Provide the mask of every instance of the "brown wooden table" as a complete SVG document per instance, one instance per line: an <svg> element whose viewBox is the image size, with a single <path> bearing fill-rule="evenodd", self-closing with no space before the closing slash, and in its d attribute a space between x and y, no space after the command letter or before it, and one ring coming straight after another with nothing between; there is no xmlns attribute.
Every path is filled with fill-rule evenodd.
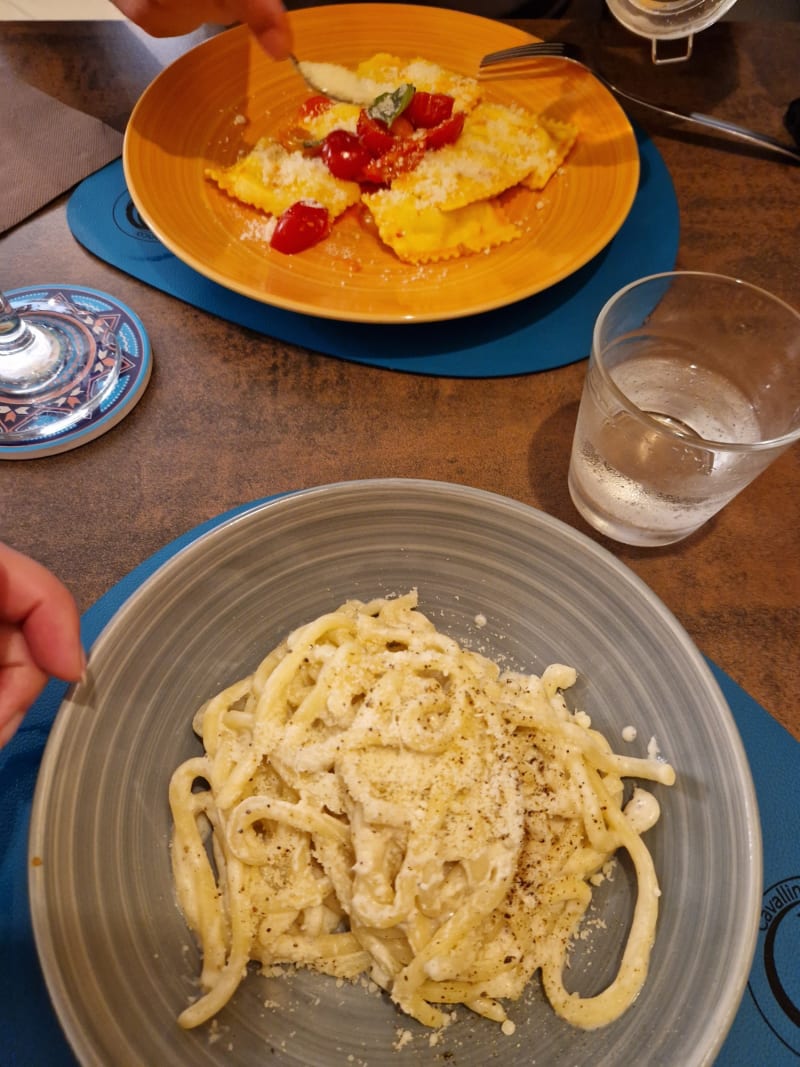
<svg viewBox="0 0 800 1067"><path fill-rule="evenodd" d="M583 362L547 373L491 380L460 380L386 371L333 359L258 335L189 307L93 258L69 233L64 196L0 239L0 286L5 288L52 281L96 287L115 294L140 314L152 340L155 367L149 387L134 411L108 434L70 453L31 461L0 462L0 537L42 561L63 578L83 611L133 567L173 538L227 508L271 494L345 479L412 476L464 483L517 498L567 522L601 542L640 575L678 617L699 647L800 739L800 447L788 452L702 531L677 546L643 551L609 542L584 525L568 498L566 476L573 426L585 368ZM800 168L779 164L753 151L647 114L631 112L654 139L674 179L681 215L679 267L736 274L800 304ZM697 37L691 64L653 68L647 45L606 19L594 23L520 22L538 36L571 40L594 52L612 80L646 97L709 113L785 138L781 118L791 98L800 95L800 23L719 23ZM0 23L0 61L32 85L123 130L133 104L160 67L205 35L156 43L123 22L13 23ZM215 397L213 419L196 397Z"/></svg>

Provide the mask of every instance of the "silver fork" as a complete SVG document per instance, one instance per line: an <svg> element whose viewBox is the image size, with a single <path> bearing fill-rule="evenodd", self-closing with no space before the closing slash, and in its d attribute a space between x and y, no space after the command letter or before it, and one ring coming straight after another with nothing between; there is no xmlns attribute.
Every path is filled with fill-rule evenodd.
<svg viewBox="0 0 800 1067"><path fill-rule="evenodd" d="M663 114L680 121L708 128L766 149L796 164L800 164L800 150L786 145L771 136L757 133L732 123L701 113L683 113L670 108L652 103L614 85L587 63L577 46L560 42L530 42L532 43L513 47L484 56L479 65L481 70L497 64L515 62L537 58L560 58L579 65L586 69L615 95L646 109Z"/></svg>

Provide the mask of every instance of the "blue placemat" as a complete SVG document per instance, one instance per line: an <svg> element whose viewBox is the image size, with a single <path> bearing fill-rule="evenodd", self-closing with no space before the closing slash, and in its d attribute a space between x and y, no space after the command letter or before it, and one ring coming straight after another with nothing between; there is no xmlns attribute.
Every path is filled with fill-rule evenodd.
<svg viewBox="0 0 800 1067"><path fill-rule="evenodd" d="M797 803L797 783L800 779L800 744L718 667L709 664L731 708L750 761L761 814L764 851L764 891L761 929L748 987L732 1029L716 1063L718 1067L798 1067L800 1060L800 810ZM34 786L47 735L67 687L53 681L32 708L14 739L0 753L0 1062L3 1067L76 1067L76 1061L65 1041L50 1003L36 954L28 904L27 881L27 835ZM87 611L82 620L84 644L90 646L116 611L156 569L200 535L246 509L241 506L186 533L133 570Z"/></svg>
<svg viewBox="0 0 800 1067"><path fill-rule="evenodd" d="M574 275L544 292L498 310L447 322L380 326L323 319L274 308L232 292L198 274L167 250L144 224L132 202L125 183L121 162L114 162L87 179L72 193L66 215L74 236L94 254L127 273L194 306L268 336L332 356L379 367L452 377L485 378L535 372L573 363L589 355L593 322L604 303L616 290L636 278L674 268L679 238L679 214L673 183L658 150L642 131L636 130L641 166L639 187L631 211L617 235L605 249Z"/></svg>

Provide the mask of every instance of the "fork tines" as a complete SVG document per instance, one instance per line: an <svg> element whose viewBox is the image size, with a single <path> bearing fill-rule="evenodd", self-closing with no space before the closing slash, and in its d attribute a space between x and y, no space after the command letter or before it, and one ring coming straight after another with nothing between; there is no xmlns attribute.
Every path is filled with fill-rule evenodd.
<svg viewBox="0 0 800 1067"><path fill-rule="evenodd" d="M489 54L483 57L479 64L480 68L500 63L538 57L558 57L564 55L564 45L559 42L530 42L532 43L512 47Z"/></svg>

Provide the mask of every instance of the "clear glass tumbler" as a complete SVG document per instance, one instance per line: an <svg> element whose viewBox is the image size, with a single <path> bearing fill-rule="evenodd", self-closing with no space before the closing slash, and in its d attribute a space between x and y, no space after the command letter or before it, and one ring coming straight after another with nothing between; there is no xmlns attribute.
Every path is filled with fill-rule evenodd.
<svg viewBox="0 0 800 1067"><path fill-rule="evenodd" d="M737 279L699 272L669 272L635 281L610 298L598 316L575 432L569 472L569 490L576 508L593 527L617 541L640 546L666 545L681 540L697 530L800 437L800 313L770 293Z"/></svg>

